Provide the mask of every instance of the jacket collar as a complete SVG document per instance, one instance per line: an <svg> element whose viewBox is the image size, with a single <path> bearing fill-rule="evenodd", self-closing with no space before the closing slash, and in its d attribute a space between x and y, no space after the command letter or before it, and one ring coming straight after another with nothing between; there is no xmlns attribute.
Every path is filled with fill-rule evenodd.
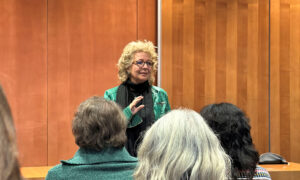
<svg viewBox="0 0 300 180"><path fill-rule="evenodd" d="M126 149L124 147L122 148L107 148L100 151L93 150L89 149L81 148L75 153L74 157L68 160L61 160L62 165L63 164L72 164L76 165L83 164L97 164L111 162L137 162L137 158L130 156Z"/></svg>

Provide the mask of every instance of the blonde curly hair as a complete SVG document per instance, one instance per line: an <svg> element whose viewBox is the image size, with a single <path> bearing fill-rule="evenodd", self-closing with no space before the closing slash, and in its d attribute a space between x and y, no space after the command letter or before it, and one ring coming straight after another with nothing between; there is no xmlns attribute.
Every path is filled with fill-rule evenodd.
<svg viewBox="0 0 300 180"><path fill-rule="evenodd" d="M149 84L152 85L155 80L155 76L154 76L157 70L158 60L157 61L158 56L155 50L156 47L155 47L151 41L143 40L145 41L133 41L127 44L123 50L123 51L117 65L118 67L118 77L121 82L125 82L130 76L130 72L129 70L133 62L135 53L139 52L143 52L148 53L153 64L149 81Z"/></svg>

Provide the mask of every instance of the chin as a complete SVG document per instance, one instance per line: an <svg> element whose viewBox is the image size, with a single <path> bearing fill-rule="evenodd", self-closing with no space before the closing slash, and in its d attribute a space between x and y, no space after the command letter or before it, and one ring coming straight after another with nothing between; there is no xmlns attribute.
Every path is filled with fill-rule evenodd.
<svg viewBox="0 0 300 180"><path fill-rule="evenodd" d="M142 77L138 79L141 81L147 81L149 78L149 76L145 77L147 76L142 76Z"/></svg>
<svg viewBox="0 0 300 180"><path fill-rule="evenodd" d="M148 78L143 78L139 80L140 83L144 83L144 82L148 81Z"/></svg>

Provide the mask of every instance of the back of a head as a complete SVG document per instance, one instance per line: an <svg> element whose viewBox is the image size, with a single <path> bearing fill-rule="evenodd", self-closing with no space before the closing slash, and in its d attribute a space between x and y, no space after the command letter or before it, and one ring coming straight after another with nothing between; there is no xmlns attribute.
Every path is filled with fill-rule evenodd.
<svg viewBox="0 0 300 180"><path fill-rule="evenodd" d="M6 98L2 88L0 84L0 161L1 159L0 166L0 179L2 180L17 179L15 180L21 179L21 178L18 161L17 157L18 153L17 152L16 139L15 130L13 122L12 116L9 105Z"/></svg>
<svg viewBox="0 0 300 180"><path fill-rule="evenodd" d="M162 117L147 131L139 148L138 153L139 165L134 175L135 179L165 179L163 180L189 179L193 180L200 179L221 180L227 178L228 168L230 169L230 160L226 153L223 150L216 136L206 124L201 116L194 111L186 109L181 109L177 110L173 110Z"/></svg>
<svg viewBox="0 0 300 180"><path fill-rule="evenodd" d="M107 100L102 97L94 96L81 103L77 111L73 120L72 126L72 130L75 137L75 142L79 147L91 149L96 150L101 150L107 147L115 147L120 148L124 146L127 139L126 134L127 121L121 109L115 102Z"/></svg>
<svg viewBox="0 0 300 180"><path fill-rule="evenodd" d="M200 113L209 125L218 136L224 149L230 156L232 160L232 178L237 178L242 176L251 178L254 174L259 155L254 146L252 140L250 133L251 128L249 124L249 120L246 116L244 112L234 105L229 103L222 103L218 104L214 104L208 105L203 108Z"/></svg>

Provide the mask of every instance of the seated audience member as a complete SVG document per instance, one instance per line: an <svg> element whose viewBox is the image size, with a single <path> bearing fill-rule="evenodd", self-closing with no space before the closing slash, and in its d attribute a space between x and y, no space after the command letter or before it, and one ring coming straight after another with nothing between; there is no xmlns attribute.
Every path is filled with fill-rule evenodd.
<svg viewBox="0 0 300 180"><path fill-rule="evenodd" d="M81 103L73 119L72 130L75 137L75 141L79 148L73 158L68 160L62 160L60 164L49 170L46 179L51 180L69 179L78 180L82 179L87 180L99 179L112 180L133 179L132 175L137 163L137 159L131 156L124 147L126 140L126 136L127 120L119 106L115 102L103 99L105 98L94 96Z"/></svg>
<svg viewBox="0 0 300 180"><path fill-rule="evenodd" d="M147 131L141 144L138 150L138 154L139 164L135 172L134 177L137 180L200 180L223 180L228 179L228 174L230 174L230 168L231 164L230 159L221 146L219 140L200 115L194 111L186 109L180 109L176 110L173 110L168 113L155 122L151 128Z"/></svg>
<svg viewBox="0 0 300 180"><path fill-rule="evenodd" d="M22 179L19 167L16 140L15 130L12 116L10 108L5 95L1 86L0 84L0 180L18 180Z"/></svg>
<svg viewBox="0 0 300 180"><path fill-rule="evenodd" d="M213 104L206 106L202 109L200 113L205 120L212 129L218 136L224 149L232 159L232 170L231 168L232 175L232 179L271 179L269 173L263 168L257 165L259 159L259 155L253 144L251 135L250 134L250 129L249 120L244 113L244 112L234 105L229 103L221 103L219 104Z"/></svg>

